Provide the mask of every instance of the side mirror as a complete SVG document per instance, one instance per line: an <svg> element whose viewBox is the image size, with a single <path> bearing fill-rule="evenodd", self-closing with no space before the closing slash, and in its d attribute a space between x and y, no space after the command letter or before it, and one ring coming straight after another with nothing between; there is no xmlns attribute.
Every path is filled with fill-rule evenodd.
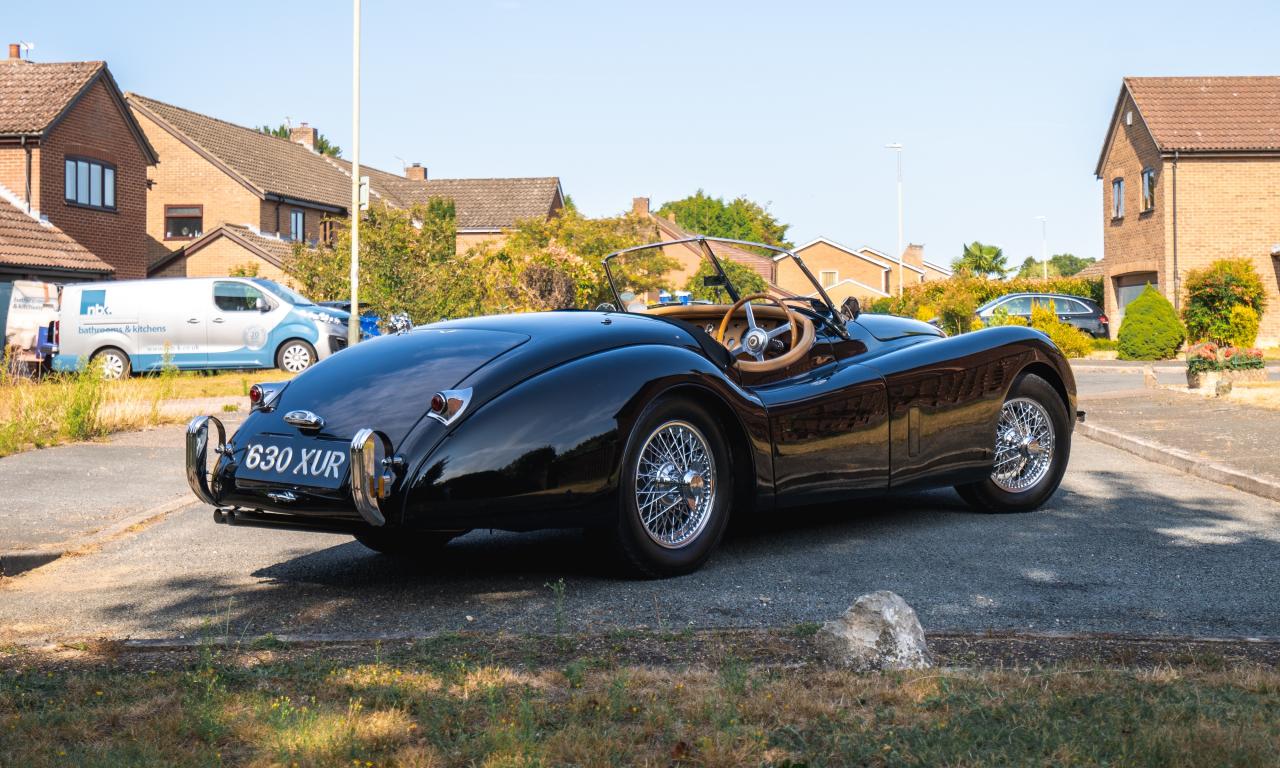
<svg viewBox="0 0 1280 768"><path fill-rule="evenodd" d="M859 300L853 296L849 296L842 304L840 308L840 316L847 322L855 320L861 313L860 304Z"/></svg>
<svg viewBox="0 0 1280 768"><path fill-rule="evenodd" d="M271 308L269 303L262 297L255 298L255 309L260 312L268 312Z"/></svg>

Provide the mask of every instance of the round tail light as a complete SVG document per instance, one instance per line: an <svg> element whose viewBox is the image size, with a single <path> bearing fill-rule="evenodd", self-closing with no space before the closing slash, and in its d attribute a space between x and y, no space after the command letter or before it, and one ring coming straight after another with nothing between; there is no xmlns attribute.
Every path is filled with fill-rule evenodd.
<svg viewBox="0 0 1280 768"><path fill-rule="evenodd" d="M447 407L447 401L443 394L437 393L431 399L430 407L433 412L437 414L443 414Z"/></svg>
<svg viewBox="0 0 1280 768"><path fill-rule="evenodd" d="M260 386L255 384L249 388L249 398L252 405L255 406L260 405L263 399L263 392Z"/></svg>

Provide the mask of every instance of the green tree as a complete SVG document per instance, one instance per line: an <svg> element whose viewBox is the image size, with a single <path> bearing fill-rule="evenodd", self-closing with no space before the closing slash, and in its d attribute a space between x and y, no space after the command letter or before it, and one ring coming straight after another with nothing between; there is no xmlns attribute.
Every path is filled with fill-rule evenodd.
<svg viewBox="0 0 1280 768"><path fill-rule="evenodd" d="M754 270L738 262L721 257L720 262L729 280L740 296L768 292L767 282ZM690 292L691 298L722 303L728 302L728 294L721 288L704 285L704 278L718 274L709 260L703 259L699 267L686 283L683 289Z"/></svg>
<svg viewBox="0 0 1280 768"><path fill-rule="evenodd" d="M324 135L317 132L316 146L316 150L322 154L333 157L341 157L341 147L331 143ZM259 132L279 138L290 139L290 127L286 124L282 124L274 128L264 125L259 128Z"/></svg>
<svg viewBox="0 0 1280 768"><path fill-rule="evenodd" d="M1184 340L1185 332L1170 302L1154 288L1149 283L1140 294L1127 305L1117 338L1118 358L1128 360L1163 360L1173 358Z"/></svg>
<svg viewBox="0 0 1280 768"><path fill-rule="evenodd" d="M1266 297L1264 285L1252 262L1247 259L1224 259L1213 262L1208 268L1188 272L1185 281L1187 300L1182 314L1190 338L1196 341L1208 340L1222 344L1241 337L1238 330L1232 328L1232 309L1237 306L1247 307L1260 317L1265 309ZM1241 316L1237 312L1237 324Z"/></svg>
<svg viewBox="0 0 1280 768"><path fill-rule="evenodd" d="M1008 272L1007 261L1002 249L997 246L982 244L979 240L964 246L962 255L952 262L953 271L974 276L1003 278Z"/></svg>
<svg viewBox="0 0 1280 768"><path fill-rule="evenodd" d="M406 312L417 322L426 322L451 315L458 304L468 306L476 291L472 275L456 254L456 219L453 201L441 198L409 209L390 208L384 205L373 205L362 220L360 262L360 303L384 317L397 312ZM336 219L334 245L312 248L296 243L286 267L302 292L314 300L342 299L350 295L349 273L351 260L351 245L349 219Z"/></svg>
<svg viewBox="0 0 1280 768"><path fill-rule="evenodd" d="M1051 275L1053 268L1057 268L1059 276L1067 277L1075 275L1088 266L1095 263L1096 259L1089 257L1079 257L1069 253L1054 254L1050 259Z"/></svg>
<svg viewBox="0 0 1280 768"><path fill-rule="evenodd" d="M1029 255L1020 266L1015 277L1031 279L1043 278L1045 270L1045 263ZM1051 259L1048 264L1048 273L1049 277L1057 277L1061 276L1059 268Z"/></svg>
<svg viewBox="0 0 1280 768"><path fill-rule="evenodd" d="M657 212L661 217L673 213L676 223L688 231L705 235L754 242L783 247L791 247L791 243L787 242L786 235L789 225L780 222L763 206L741 196L727 203L721 198L711 198L700 188L695 194L682 199L665 203Z"/></svg>

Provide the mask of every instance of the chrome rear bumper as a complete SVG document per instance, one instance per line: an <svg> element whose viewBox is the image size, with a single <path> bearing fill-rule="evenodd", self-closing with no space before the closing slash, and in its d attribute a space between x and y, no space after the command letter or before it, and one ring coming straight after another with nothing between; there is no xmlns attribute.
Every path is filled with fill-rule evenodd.
<svg viewBox="0 0 1280 768"><path fill-rule="evenodd" d="M205 503L214 506L219 506L217 495L210 483L208 464L209 431L211 424L217 431L217 444L214 450L219 456L226 453L226 440L225 429L220 420L212 416L197 416L188 423L186 434L186 472L188 484L197 497Z"/></svg>

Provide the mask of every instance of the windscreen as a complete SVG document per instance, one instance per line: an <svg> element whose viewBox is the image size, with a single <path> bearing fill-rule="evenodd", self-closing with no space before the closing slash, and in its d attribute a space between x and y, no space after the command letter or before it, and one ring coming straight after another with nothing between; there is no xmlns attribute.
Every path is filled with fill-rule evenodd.
<svg viewBox="0 0 1280 768"><path fill-rule="evenodd" d="M256 278L252 281L289 303L298 306L307 306L315 304L299 293L287 287L270 280L260 278Z"/></svg>

